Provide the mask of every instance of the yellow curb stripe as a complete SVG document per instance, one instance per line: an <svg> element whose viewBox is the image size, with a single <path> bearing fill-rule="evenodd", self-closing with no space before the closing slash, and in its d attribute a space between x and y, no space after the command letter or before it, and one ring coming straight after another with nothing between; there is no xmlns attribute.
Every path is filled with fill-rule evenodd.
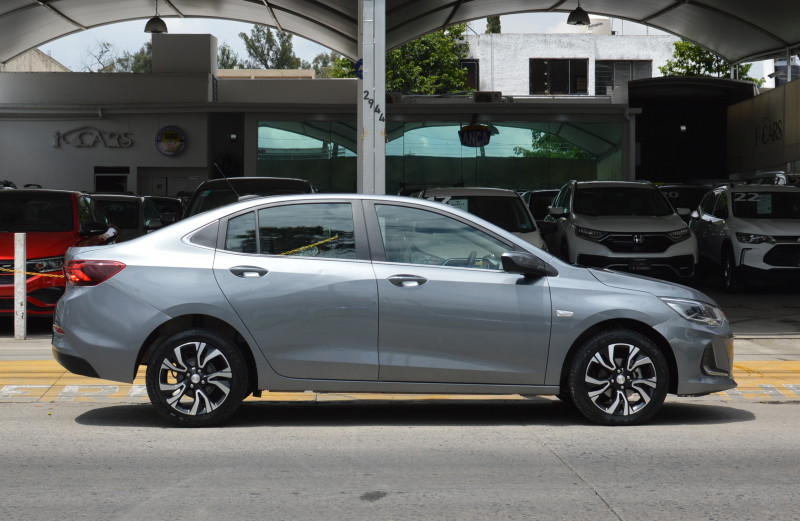
<svg viewBox="0 0 800 521"><path fill-rule="evenodd" d="M70 373L54 360L39 360L35 361L0 361L0 402L17 401L87 401L129 400L147 402L143 367L133 383L129 384L85 377ZM734 379L738 382L737 394L747 399L763 399L776 396L769 393L769 389L775 389L786 399L800 400L800 361L739 361L734 364ZM402 401L429 400L525 400L520 395L473 395L417 394L349 393L278 392L264 392L261 398L249 397L247 400L317 402L364 400Z"/></svg>

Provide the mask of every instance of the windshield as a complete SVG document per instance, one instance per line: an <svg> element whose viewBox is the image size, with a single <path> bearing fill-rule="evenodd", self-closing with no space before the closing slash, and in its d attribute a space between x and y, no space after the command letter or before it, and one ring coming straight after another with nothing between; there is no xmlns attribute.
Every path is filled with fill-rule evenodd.
<svg viewBox="0 0 800 521"><path fill-rule="evenodd" d="M748 219L800 219L800 190L796 191L790 192L740 192L732 193L733 203L733 213L736 217Z"/></svg>
<svg viewBox="0 0 800 521"><path fill-rule="evenodd" d="M649 187L632 187L595 186L591 187L580 187L575 190L573 206L574 213L595 216L666 216L674 213L673 208L659 190Z"/></svg>
<svg viewBox="0 0 800 521"><path fill-rule="evenodd" d="M510 232L525 233L537 230L532 222L529 214L522 199L518 197L496 196L453 196L451 197L434 197L437 201L446 203L478 216Z"/></svg>
<svg viewBox="0 0 800 521"><path fill-rule="evenodd" d="M74 214L72 198L72 194L45 192L8 190L0 192L0 231L9 232L66 232L74 229Z"/></svg>

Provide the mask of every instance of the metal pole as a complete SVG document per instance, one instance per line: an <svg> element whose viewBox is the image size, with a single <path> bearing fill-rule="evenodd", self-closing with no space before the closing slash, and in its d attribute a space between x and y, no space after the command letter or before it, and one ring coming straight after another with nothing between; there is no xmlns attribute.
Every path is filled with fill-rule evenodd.
<svg viewBox="0 0 800 521"><path fill-rule="evenodd" d="M26 257L26 233L14 233L15 260L14 267L14 291L15 313L15 321L14 328L16 340L25 340L27 337L26 325L27 303L27 294Z"/></svg>
<svg viewBox="0 0 800 521"><path fill-rule="evenodd" d="M358 162L357 189L358 193L377 194L386 194L385 155L386 98L385 91L385 53L386 13L385 0L359 0L359 49L363 66L359 83L357 118L358 116Z"/></svg>

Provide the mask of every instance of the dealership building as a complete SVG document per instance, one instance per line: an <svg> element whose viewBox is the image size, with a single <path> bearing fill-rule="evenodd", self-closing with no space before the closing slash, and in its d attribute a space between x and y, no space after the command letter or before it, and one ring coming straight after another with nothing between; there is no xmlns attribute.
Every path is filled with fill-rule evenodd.
<svg viewBox="0 0 800 521"><path fill-rule="evenodd" d="M385 193L396 193L429 186L490 186L523 189L559 187L568 179L649 179L655 181L685 181L734 177L760 170L792 170L800 159L799 82L792 82L760 94L750 83L727 79L658 79L658 66L671 57L675 36L573 35L476 35L468 38L471 54L464 62L476 91L446 96L408 96L389 92L383 100L373 100L357 79L319 79L297 73L217 70L217 39L210 34L152 34L153 72L149 74L50 72L0 72L0 160L5 168L0 178L50 188L172 196L194 189L202 180L227 175L298 177L310 180L320 192L363 192L359 179L359 109L365 105L385 122Z"/></svg>

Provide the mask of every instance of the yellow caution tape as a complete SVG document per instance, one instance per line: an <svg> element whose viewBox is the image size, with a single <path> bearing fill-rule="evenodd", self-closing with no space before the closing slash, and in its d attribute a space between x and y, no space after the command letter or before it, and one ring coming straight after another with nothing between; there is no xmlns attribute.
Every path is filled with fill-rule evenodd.
<svg viewBox="0 0 800 521"><path fill-rule="evenodd" d="M321 245L334 240L338 239L338 235L326 239L316 243L305 246L292 250L285 252L279 254L281 255L290 255Z"/></svg>
<svg viewBox="0 0 800 521"><path fill-rule="evenodd" d="M64 275L33 272L20 271L11 269L4 268L0 268L0 271L14 273L21 273L26 275L35 276L49 277L56 278L64 278Z"/></svg>

